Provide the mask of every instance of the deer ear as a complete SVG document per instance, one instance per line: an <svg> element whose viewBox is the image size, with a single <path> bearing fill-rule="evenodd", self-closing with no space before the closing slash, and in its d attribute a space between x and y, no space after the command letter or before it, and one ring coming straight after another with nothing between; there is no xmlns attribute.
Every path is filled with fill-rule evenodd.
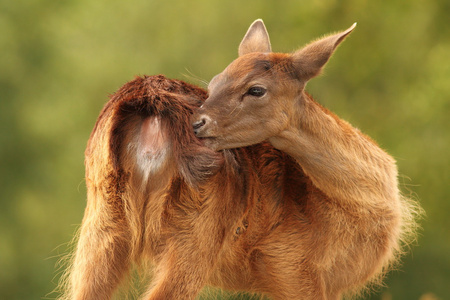
<svg viewBox="0 0 450 300"><path fill-rule="evenodd" d="M269 36L265 26L261 19L258 19L252 23L243 39L240 43L238 52L240 57L241 56L248 53L257 52L271 52L271 46Z"/></svg>
<svg viewBox="0 0 450 300"><path fill-rule="evenodd" d="M339 44L353 31L356 26L355 22L350 28L342 32L332 35L327 36L311 43L293 54L294 65L299 78L304 80L308 80L320 74L323 67L327 62Z"/></svg>

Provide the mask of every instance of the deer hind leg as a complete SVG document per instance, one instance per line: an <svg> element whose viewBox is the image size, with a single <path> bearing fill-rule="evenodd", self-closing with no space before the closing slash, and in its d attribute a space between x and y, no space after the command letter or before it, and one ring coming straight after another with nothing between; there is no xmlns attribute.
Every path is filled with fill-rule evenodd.
<svg viewBox="0 0 450 300"><path fill-rule="evenodd" d="M84 220L81 229L73 264L70 271L68 296L66 294L67 299L79 300L84 299L95 299L97 300L110 299L117 288L128 272L129 266L129 258L130 246L126 229L123 222L110 220L105 221L98 209L97 216L87 215Z"/></svg>
<svg viewBox="0 0 450 300"><path fill-rule="evenodd" d="M161 261L157 264L152 282L148 290L143 299L148 300L164 300L168 299L189 300L194 300L200 292L203 287L206 283L207 275L209 273L209 269L206 263L199 260L199 258L189 257L189 255L178 251L171 251L165 253Z"/></svg>
<svg viewBox="0 0 450 300"><path fill-rule="evenodd" d="M217 261L224 243L226 243L227 239L221 215L211 204L203 210L182 229L179 232L176 236L168 240L163 251L156 259L156 263L154 275L152 282L144 299L149 300L164 300L168 299L187 300L194 300L207 283L217 267ZM212 204L218 204L217 200Z"/></svg>

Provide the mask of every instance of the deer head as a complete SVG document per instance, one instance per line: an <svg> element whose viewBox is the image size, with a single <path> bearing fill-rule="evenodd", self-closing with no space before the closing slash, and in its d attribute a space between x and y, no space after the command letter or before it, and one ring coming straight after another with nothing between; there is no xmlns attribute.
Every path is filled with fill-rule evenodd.
<svg viewBox="0 0 450 300"><path fill-rule="evenodd" d="M294 126L303 113L301 109L305 95L303 91L308 80L318 75L337 47L355 27L356 23L347 30L315 41L293 53L272 53L269 36L262 20L258 19L251 25L239 46L239 57L211 80L208 87L209 96L194 116L193 126L196 135L209 147L216 150L246 146L258 143L269 139Z"/></svg>

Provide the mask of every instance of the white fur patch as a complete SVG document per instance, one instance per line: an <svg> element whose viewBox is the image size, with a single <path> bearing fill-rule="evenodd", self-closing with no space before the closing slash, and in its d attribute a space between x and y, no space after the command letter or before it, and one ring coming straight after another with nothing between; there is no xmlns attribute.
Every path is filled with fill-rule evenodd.
<svg viewBox="0 0 450 300"><path fill-rule="evenodd" d="M144 175L155 173L162 168L166 164L170 150L170 145L168 137L159 117L148 117L142 122L139 134L137 150L137 160L138 168L142 171Z"/></svg>

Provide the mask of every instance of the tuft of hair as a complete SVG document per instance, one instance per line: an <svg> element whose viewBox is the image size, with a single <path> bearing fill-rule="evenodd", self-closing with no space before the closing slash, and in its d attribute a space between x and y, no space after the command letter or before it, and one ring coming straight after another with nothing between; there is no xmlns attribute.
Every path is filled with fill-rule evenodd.
<svg viewBox="0 0 450 300"><path fill-rule="evenodd" d="M362 298L385 287L384 280L389 273L398 270L401 266L402 263L401 258L405 255L410 252L411 247L417 244L417 240L421 227L419 221L425 216L425 212L419 203L417 196L413 195L407 188L409 195L402 193L400 195L400 225L398 244L394 251L390 261L384 266L382 271L363 286L357 287L346 292L344 296L345 299L353 299Z"/></svg>

